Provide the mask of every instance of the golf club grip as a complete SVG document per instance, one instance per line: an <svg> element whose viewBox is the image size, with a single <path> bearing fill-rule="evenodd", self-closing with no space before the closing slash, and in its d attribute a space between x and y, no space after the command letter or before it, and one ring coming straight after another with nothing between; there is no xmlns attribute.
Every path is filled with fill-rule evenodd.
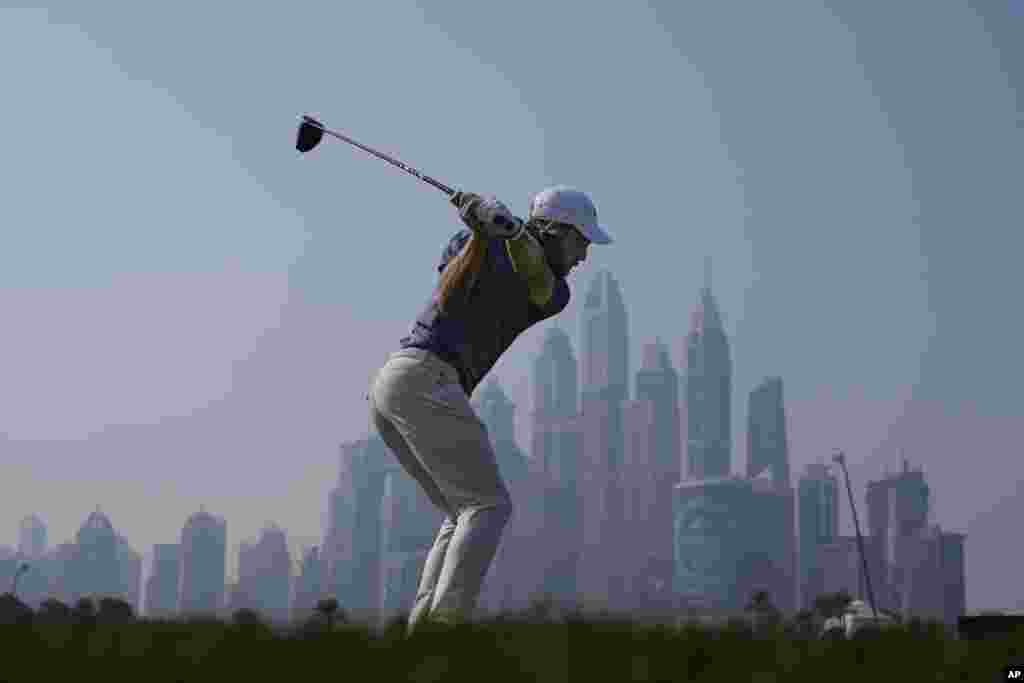
<svg viewBox="0 0 1024 683"><path fill-rule="evenodd" d="M451 196L455 193L454 189L448 186L389 156L375 150L333 130L328 129L309 117L304 117L304 120L319 128L324 132L355 146L396 166L401 169Z"/></svg>

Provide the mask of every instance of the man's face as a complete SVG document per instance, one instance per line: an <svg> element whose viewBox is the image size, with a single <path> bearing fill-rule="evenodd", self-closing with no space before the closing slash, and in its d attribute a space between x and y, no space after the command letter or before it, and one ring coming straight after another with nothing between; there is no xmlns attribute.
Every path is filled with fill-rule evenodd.
<svg viewBox="0 0 1024 683"><path fill-rule="evenodd" d="M590 241L585 238L582 233L574 227L571 227L562 238L563 244L563 253L565 254L567 270L570 270L586 259Z"/></svg>

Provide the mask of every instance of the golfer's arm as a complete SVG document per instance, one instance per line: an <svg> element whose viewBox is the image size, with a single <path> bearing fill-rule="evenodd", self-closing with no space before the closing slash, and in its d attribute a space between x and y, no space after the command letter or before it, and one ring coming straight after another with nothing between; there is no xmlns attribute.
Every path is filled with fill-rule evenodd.
<svg viewBox="0 0 1024 683"><path fill-rule="evenodd" d="M523 277L527 284L530 299L536 305L540 307L546 306L553 295L556 282L554 274L547 263L542 245L525 229L518 239L512 239L506 240L506 248L515 271Z"/></svg>

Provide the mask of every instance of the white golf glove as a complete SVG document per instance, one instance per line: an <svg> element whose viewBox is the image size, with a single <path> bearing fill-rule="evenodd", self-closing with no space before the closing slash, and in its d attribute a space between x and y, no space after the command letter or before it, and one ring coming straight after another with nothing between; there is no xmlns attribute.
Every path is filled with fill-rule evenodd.
<svg viewBox="0 0 1024 683"><path fill-rule="evenodd" d="M459 207L463 220L474 227L467 219L471 219L476 223L475 227L489 237L508 239L518 236L523 226L523 221L513 215L509 209L499 200L494 196L482 197L473 193L457 192L452 199L452 203Z"/></svg>

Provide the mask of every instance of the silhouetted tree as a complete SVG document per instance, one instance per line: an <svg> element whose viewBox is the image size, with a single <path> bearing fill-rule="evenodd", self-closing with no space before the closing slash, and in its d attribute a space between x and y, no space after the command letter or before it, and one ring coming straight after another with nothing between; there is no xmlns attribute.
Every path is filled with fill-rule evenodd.
<svg viewBox="0 0 1024 683"><path fill-rule="evenodd" d="M818 626L814 611L810 609L802 609L795 614L792 620L792 628L796 635L807 637L812 637L817 634Z"/></svg>
<svg viewBox="0 0 1024 683"><path fill-rule="evenodd" d="M73 609L72 613L75 621L82 625L92 625L96 623L96 608L93 599L89 597L82 597L76 603Z"/></svg>
<svg viewBox="0 0 1024 683"><path fill-rule="evenodd" d="M31 624L34 615L30 607L17 598L13 593L8 592L0 595L0 624L9 625L27 625Z"/></svg>
<svg viewBox="0 0 1024 683"><path fill-rule="evenodd" d="M326 618L328 631L333 631L334 625L335 615L339 610L339 602L334 598L327 598L319 601L316 606L315 610ZM343 609L340 614L341 623L346 623L347 619Z"/></svg>
<svg viewBox="0 0 1024 683"><path fill-rule="evenodd" d="M66 623L72 621L73 613L71 608L56 598L51 597L44 600L40 605L37 611L37 618L41 621L47 623Z"/></svg>
<svg viewBox="0 0 1024 683"><path fill-rule="evenodd" d="M755 630L761 630L773 628L781 623L781 612L771 601L769 593L763 590L760 590L753 593L750 600L746 605L745 610L751 619L752 624Z"/></svg>
<svg viewBox="0 0 1024 683"><path fill-rule="evenodd" d="M104 623L110 623L123 624L132 622L135 616L131 604L122 598L114 597L102 597L100 600L97 615L97 621Z"/></svg>
<svg viewBox="0 0 1024 683"><path fill-rule="evenodd" d="M232 622L237 626L248 626L263 625L263 621L260 615L255 609L249 608L238 608L232 614Z"/></svg>
<svg viewBox="0 0 1024 683"><path fill-rule="evenodd" d="M852 597L847 591L843 590L836 593L827 593L819 595L814 599L814 612L821 616L822 618L841 617L845 608L853 601Z"/></svg>

